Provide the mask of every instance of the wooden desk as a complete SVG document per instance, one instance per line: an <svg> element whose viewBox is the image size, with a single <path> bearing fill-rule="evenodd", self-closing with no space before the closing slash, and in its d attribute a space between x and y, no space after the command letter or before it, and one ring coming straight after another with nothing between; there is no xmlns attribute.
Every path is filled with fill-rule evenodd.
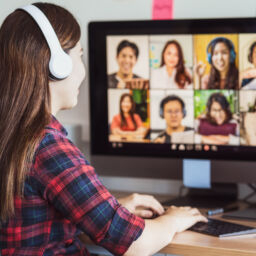
<svg viewBox="0 0 256 256"><path fill-rule="evenodd" d="M198 233L190 231L186 231L182 233L176 234L171 244L168 245L160 251L161 253L182 255L187 256L231 256L249 256L256 255L256 234L252 235L248 235L232 237L228 238L219 238ZM239 223L256 227L256 222L240 221L231 221L235 223Z"/></svg>
<svg viewBox="0 0 256 256"><path fill-rule="evenodd" d="M165 254L171 254L189 256L251 256L256 256L256 234L247 235L225 238L218 238L190 231L186 231L175 235L173 241L159 252ZM252 226L256 228L256 222L250 221L240 221L230 220L224 219L231 222ZM80 239L87 244L93 244L85 235ZM111 192L117 197L123 196L128 193ZM221 219L220 215L216 215L214 218ZM155 196L161 201L162 196Z"/></svg>

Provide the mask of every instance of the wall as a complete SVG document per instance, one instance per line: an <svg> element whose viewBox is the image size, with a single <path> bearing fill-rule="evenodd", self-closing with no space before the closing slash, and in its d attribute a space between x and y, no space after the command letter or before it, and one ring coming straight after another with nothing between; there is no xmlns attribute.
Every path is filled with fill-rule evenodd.
<svg viewBox="0 0 256 256"><path fill-rule="evenodd" d="M81 42L85 50L84 60L87 64L87 26L89 21L104 20L142 20L151 18L151 10L152 0L60 0L53 0L51 1L44 1L62 5L72 12L81 24L82 34ZM248 17L256 15L256 0L245 0L241 1L237 0L216 0L212 1L206 0L176 0L174 7L174 17L179 19L184 18L204 18L227 17ZM116 189L123 189L130 190L132 188L138 191L146 191L168 193L166 192L178 191L179 182L174 182L162 180L157 181L148 179L128 179L101 177L109 188ZM88 81L85 81L82 86L79 97L79 102L78 106L71 110L59 114L58 117L63 123L70 124L78 124L82 125L82 139L88 141L89 139L89 130ZM34 2L29 0L4 0L1 2L0 15L0 25L6 16L16 8L20 6ZM241 194L248 192L242 185Z"/></svg>

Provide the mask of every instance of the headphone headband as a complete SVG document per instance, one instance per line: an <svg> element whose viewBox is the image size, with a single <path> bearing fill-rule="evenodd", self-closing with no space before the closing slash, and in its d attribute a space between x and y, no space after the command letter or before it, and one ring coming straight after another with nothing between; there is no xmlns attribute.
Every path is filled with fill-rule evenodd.
<svg viewBox="0 0 256 256"><path fill-rule="evenodd" d="M47 18L43 12L37 7L33 5L28 5L20 8L18 8L23 10L29 14L34 20L37 24L42 32L46 40L50 50L51 56L50 55L49 69L52 76L57 79L63 79L70 75L70 74L72 70L72 61L70 57L67 53L65 53L61 46L57 36L52 26Z"/></svg>

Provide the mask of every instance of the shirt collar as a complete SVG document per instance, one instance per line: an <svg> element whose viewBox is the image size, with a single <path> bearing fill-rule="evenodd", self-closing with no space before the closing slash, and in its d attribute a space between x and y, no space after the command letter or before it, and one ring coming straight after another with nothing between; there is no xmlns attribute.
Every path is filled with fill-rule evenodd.
<svg viewBox="0 0 256 256"><path fill-rule="evenodd" d="M64 127L56 118L56 117L52 115L51 117L51 121L50 122L46 127L46 129L48 129L57 130L57 131L62 133L65 136L69 135L68 134L67 130Z"/></svg>

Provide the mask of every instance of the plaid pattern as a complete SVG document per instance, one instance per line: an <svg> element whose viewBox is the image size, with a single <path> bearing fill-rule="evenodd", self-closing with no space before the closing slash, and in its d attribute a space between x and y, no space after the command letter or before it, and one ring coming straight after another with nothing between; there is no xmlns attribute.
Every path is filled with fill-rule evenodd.
<svg viewBox="0 0 256 256"><path fill-rule="evenodd" d="M52 116L52 120L45 130L45 135L40 144L36 152L33 164L25 183L24 198L15 198L15 218L10 218L7 223L1 223L0 230L0 247L2 256L8 255L23 256L30 256L73 255L90 255L85 247L77 237L83 230L95 243L104 247L115 255L122 255L128 249L132 242L138 238L142 232L145 224L144 220L128 212L125 208L120 206L116 200L101 183L94 170L74 144L66 138L67 133L62 125Z"/></svg>

